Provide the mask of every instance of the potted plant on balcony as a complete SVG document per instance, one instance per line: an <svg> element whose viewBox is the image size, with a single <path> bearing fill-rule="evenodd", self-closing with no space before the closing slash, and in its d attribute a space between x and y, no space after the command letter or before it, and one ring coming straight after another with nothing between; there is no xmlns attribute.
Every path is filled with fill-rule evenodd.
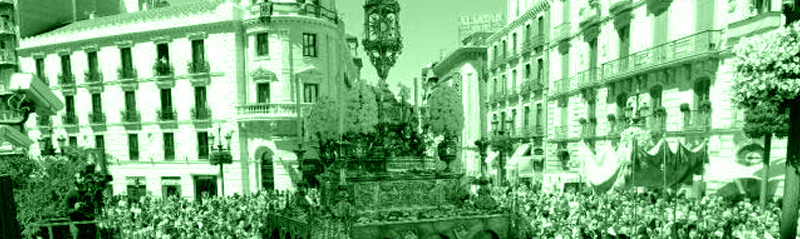
<svg viewBox="0 0 800 239"><path fill-rule="evenodd" d="M429 112L427 121L429 132L436 136L444 137L437 149L441 160L447 164L445 170L450 171L450 162L455 159L460 135L464 128L464 115L462 99L457 91L453 88L446 85L435 88L428 101L429 105Z"/></svg>
<svg viewBox="0 0 800 239"><path fill-rule="evenodd" d="M154 64L153 67L153 72L154 72L156 76L168 76L173 75L174 70L172 66L165 57L160 59L156 59Z"/></svg>

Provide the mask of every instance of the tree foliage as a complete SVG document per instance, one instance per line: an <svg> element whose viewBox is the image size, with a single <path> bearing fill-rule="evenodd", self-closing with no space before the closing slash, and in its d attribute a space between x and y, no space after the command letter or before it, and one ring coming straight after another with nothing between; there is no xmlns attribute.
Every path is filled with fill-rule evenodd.
<svg viewBox="0 0 800 239"><path fill-rule="evenodd" d="M343 119L346 133L353 134L367 134L375 132L375 126L378 122L378 107L377 107L375 95L371 87L362 81L357 82L346 96L346 105L345 118Z"/></svg>
<svg viewBox="0 0 800 239"><path fill-rule="evenodd" d="M788 135L790 121L787 113L776 105L770 104L767 102L759 104L756 108L747 109L744 115L744 123L743 130L748 137L753 138L762 138L767 135L773 135L782 138Z"/></svg>
<svg viewBox="0 0 800 239"><path fill-rule="evenodd" d="M312 139L323 142L333 140L338 140L340 136L338 125L339 123L339 116L340 110L339 105L336 100L326 96L321 96L312 108L306 119L309 135Z"/></svg>
<svg viewBox="0 0 800 239"><path fill-rule="evenodd" d="M427 123L431 134L444 136L446 140L456 137L461 133L465 126L465 119L462 99L460 94L452 87L445 85L439 85L432 93L428 101L428 116Z"/></svg>
<svg viewBox="0 0 800 239"><path fill-rule="evenodd" d="M733 67L737 74L732 89L732 100L734 104L749 109L753 109L764 103L781 106L789 101L797 100L800 95L800 60L800 26L796 23L790 26L781 28L775 31L749 38L743 38L733 50L736 56L733 62Z"/></svg>

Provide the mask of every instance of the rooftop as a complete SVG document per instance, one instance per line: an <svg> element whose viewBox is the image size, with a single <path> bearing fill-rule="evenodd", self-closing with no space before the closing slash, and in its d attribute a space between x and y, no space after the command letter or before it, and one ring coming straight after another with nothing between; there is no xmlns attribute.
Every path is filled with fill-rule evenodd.
<svg viewBox="0 0 800 239"><path fill-rule="evenodd" d="M45 33L40 34L36 36L50 36L82 31L116 25L122 25L145 21L150 21L169 18L184 15L188 15L205 12L212 12L225 1L202 1L193 3L156 8L150 10L133 12L101 17L75 22Z"/></svg>

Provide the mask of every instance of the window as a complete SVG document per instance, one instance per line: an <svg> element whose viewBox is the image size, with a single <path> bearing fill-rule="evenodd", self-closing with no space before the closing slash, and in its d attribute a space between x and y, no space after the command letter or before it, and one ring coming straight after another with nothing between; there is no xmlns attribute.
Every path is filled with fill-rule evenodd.
<svg viewBox="0 0 800 239"><path fill-rule="evenodd" d="M318 96L318 84L304 84L304 92L303 90L304 103L312 103L317 102Z"/></svg>
<svg viewBox="0 0 800 239"><path fill-rule="evenodd" d="M161 89L160 92L160 99L162 109L168 109L172 107L172 102L171 89Z"/></svg>
<svg viewBox="0 0 800 239"><path fill-rule="evenodd" d="M208 136L208 132L198 132L197 134L198 146L198 158L201 159L206 159L207 161L209 154L209 147Z"/></svg>
<svg viewBox="0 0 800 239"><path fill-rule="evenodd" d="M169 61L169 49L168 44L164 43L160 44L157 44L157 56L159 60L165 59L163 60Z"/></svg>
<svg viewBox="0 0 800 239"><path fill-rule="evenodd" d="M502 48L502 57L505 59L507 56L507 50L508 46L506 41L504 39L502 42L501 40Z"/></svg>
<svg viewBox="0 0 800 239"><path fill-rule="evenodd" d="M174 138L174 133L170 132L165 132L164 134L163 132L164 152L164 156L165 160L174 160L175 158L175 150L174 143L175 145Z"/></svg>
<svg viewBox="0 0 800 239"><path fill-rule="evenodd" d="M136 110L136 102L135 91L125 91L125 107L126 111L132 112Z"/></svg>
<svg viewBox="0 0 800 239"><path fill-rule="evenodd" d="M70 55L62 55L61 58L61 73L66 76L72 76L71 65Z"/></svg>
<svg viewBox="0 0 800 239"><path fill-rule="evenodd" d="M542 60L541 58L537 60L537 66L536 70L537 70L536 74L537 78L540 83L543 82L544 79L543 78L544 74L543 73L544 68L543 63L543 58Z"/></svg>
<svg viewBox="0 0 800 239"><path fill-rule="evenodd" d="M129 134L128 137L128 146L129 156L130 160L139 160L139 148L138 135L136 134Z"/></svg>
<svg viewBox="0 0 800 239"><path fill-rule="evenodd" d="M64 96L65 100L65 109L67 114L74 114L75 112L75 107L74 96Z"/></svg>
<svg viewBox="0 0 800 239"><path fill-rule="evenodd" d="M619 35L619 45L620 45L618 54L620 58L628 57L629 53L630 37L630 30L629 26L625 26L627 27L620 28L618 33ZM627 61L623 61L620 63L625 64L621 67L626 68L627 64Z"/></svg>
<svg viewBox="0 0 800 239"><path fill-rule="evenodd" d="M99 65L97 52L89 52L87 53L88 63L88 69L90 74L98 73L99 71Z"/></svg>
<svg viewBox="0 0 800 239"><path fill-rule="evenodd" d="M499 46L495 45L494 44L492 52L493 57L492 58L494 62L498 62L499 58L498 60L498 47Z"/></svg>
<svg viewBox="0 0 800 239"><path fill-rule="evenodd" d="M103 152L105 149L105 143L104 136L102 135L95 135L95 148L98 149L102 149Z"/></svg>
<svg viewBox="0 0 800 239"><path fill-rule="evenodd" d="M316 34L304 33L303 36L303 56L312 57L317 57L317 39Z"/></svg>
<svg viewBox="0 0 800 239"><path fill-rule="evenodd" d="M503 111L499 120L500 128L499 126L500 131L504 131L506 127L505 128L506 118L507 120L505 111L504 113Z"/></svg>
<svg viewBox="0 0 800 239"><path fill-rule="evenodd" d="M516 123L515 125L517 114L517 110L515 109L511 111L510 125L509 129L511 132L510 136L511 135L515 135L517 133L515 132L517 125L516 127Z"/></svg>
<svg viewBox="0 0 800 239"><path fill-rule="evenodd" d="M523 129L527 132L529 128L531 118L530 117L531 111L529 106L525 106L524 109Z"/></svg>
<svg viewBox="0 0 800 239"><path fill-rule="evenodd" d="M268 33L260 33L256 35L256 46L257 56L268 56L269 52L269 48Z"/></svg>
<svg viewBox="0 0 800 239"><path fill-rule="evenodd" d="M517 89L512 89L517 87L517 71L515 70L512 71L511 79L511 83L512 91L514 91Z"/></svg>
<svg viewBox="0 0 800 239"><path fill-rule="evenodd" d="M162 191L162 195L164 198L177 197L181 197L181 181L180 183L181 178L179 177L162 177L161 179Z"/></svg>
<svg viewBox="0 0 800 239"><path fill-rule="evenodd" d="M92 101L92 112L96 114L98 114L102 112L102 103L101 94L97 93L91 95Z"/></svg>
<svg viewBox="0 0 800 239"><path fill-rule="evenodd" d="M530 64L526 64L525 66L524 73L525 79L530 79L531 71L531 66Z"/></svg>
<svg viewBox="0 0 800 239"><path fill-rule="evenodd" d="M529 24L528 23L525 27L524 33L525 41L528 41L530 39L531 35L531 25Z"/></svg>
<svg viewBox="0 0 800 239"><path fill-rule="evenodd" d="M262 189L267 190L272 190L275 188L274 179L274 169L272 157L273 156L271 153L265 152L261 157L261 179Z"/></svg>
<svg viewBox="0 0 800 239"><path fill-rule="evenodd" d="M544 117L543 110L541 103L540 103L536 105L536 124L537 128L538 128L542 126L544 122L543 117Z"/></svg>
<svg viewBox="0 0 800 239"><path fill-rule="evenodd" d="M132 52L130 47L120 48L120 50L122 67L123 70L126 78L130 77L129 72L132 72L133 67L132 56Z"/></svg>
<svg viewBox="0 0 800 239"><path fill-rule="evenodd" d="M73 147L77 147L78 145L78 140L77 136L69 136L68 139L69 146Z"/></svg>
<svg viewBox="0 0 800 239"><path fill-rule="evenodd" d="M43 82L47 85L49 85L49 84L46 78L45 72L44 59L42 58L36 58L35 61L35 65L37 77Z"/></svg>
<svg viewBox="0 0 800 239"><path fill-rule="evenodd" d="M204 42L201 38L200 40L193 40L192 43L192 59L193 63L197 64L205 62L205 53Z"/></svg>
<svg viewBox="0 0 800 239"><path fill-rule="evenodd" d="M598 59L598 42L597 37L589 42L590 53L589 54L589 69L592 69L597 67Z"/></svg>
<svg viewBox="0 0 800 239"><path fill-rule="evenodd" d="M207 96L206 87L204 86L195 87L194 95L195 97L195 107L198 108L202 108L206 107L207 103Z"/></svg>
<svg viewBox="0 0 800 239"><path fill-rule="evenodd" d="M538 27L538 34L539 36L543 36L545 31L544 26L544 20L542 16L540 16L537 21Z"/></svg>
<svg viewBox="0 0 800 239"><path fill-rule="evenodd" d="M258 83L257 86L257 103L269 103L270 101L270 87L269 83Z"/></svg>
<svg viewBox="0 0 800 239"><path fill-rule="evenodd" d="M517 33L513 33L512 36L512 43L511 41L512 47L512 54L516 54L517 52Z"/></svg>

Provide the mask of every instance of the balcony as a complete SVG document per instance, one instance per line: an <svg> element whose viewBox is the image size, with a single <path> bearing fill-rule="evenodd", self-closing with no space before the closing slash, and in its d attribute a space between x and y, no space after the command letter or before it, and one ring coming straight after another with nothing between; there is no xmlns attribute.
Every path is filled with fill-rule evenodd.
<svg viewBox="0 0 800 239"><path fill-rule="evenodd" d="M12 65L16 65L17 63L17 59L16 54L14 50L0 50L0 64Z"/></svg>
<svg viewBox="0 0 800 239"><path fill-rule="evenodd" d="M89 123L92 125L102 125L106 123L106 117L104 113L100 111L96 111L98 112L92 112L88 113L88 115Z"/></svg>
<svg viewBox="0 0 800 239"><path fill-rule="evenodd" d="M63 93L67 95L74 95L76 90L75 80L74 77L71 72L69 73L65 73L61 72L63 73L58 73L57 77L58 79L58 84L62 89Z"/></svg>
<svg viewBox="0 0 800 239"><path fill-rule="evenodd" d="M250 103L252 104L241 105L237 106L237 120L242 121L271 119L288 118L294 118L298 116L297 103ZM305 103L301 105L303 111L308 112L313 104Z"/></svg>
<svg viewBox="0 0 800 239"><path fill-rule="evenodd" d="M553 88L552 95L555 96L568 93L570 90L570 78L562 78L564 79L556 80L554 83Z"/></svg>
<svg viewBox="0 0 800 239"><path fill-rule="evenodd" d="M315 4L306 4L295 2L268 2L261 2L254 5L251 9L251 14L259 17L262 21L269 22L273 16L289 16L294 15L311 17L329 21L335 24L339 24L339 20L337 12Z"/></svg>
<svg viewBox="0 0 800 239"><path fill-rule="evenodd" d="M543 125L537 125L532 129L534 129L534 133L533 131L534 136L544 136L544 129Z"/></svg>
<svg viewBox="0 0 800 239"><path fill-rule="evenodd" d="M590 69L580 72L573 77L576 79L577 86L578 88L591 87L596 85L600 83L599 70L598 68L590 68Z"/></svg>
<svg viewBox="0 0 800 239"><path fill-rule="evenodd" d="M118 75L118 79L123 82L134 81L136 81L138 77L138 74L136 69L132 67L124 67L120 66L117 70Z"/></svg>
<svg viewBox="0 0 800 239"><path fill-rule="evenodd" d="M198 107L192 106L191 111L191 116L192 120L196 121L200 121L209 120L211 117L211 111L210 107L206 106Z"/></svg>
<svg viewBox="0 0 800 239"><path fill-rule="evenodd" d="M141 122L141 116L138 110L122 110L120 111L121 117L120 116L121 120L124 124L137 124Z"/></svg>
<svg viewBox="0 0 800 239"><path fill-rule="evenodd" d="M582 130L581 134L583 138L592 138L596 136L597 123L595 122L588 122L582 125Z"/></svg>
<svg viewBox="0 0 800 239"><path fill-rule="evenodd" d="M611 15L616 15L623 11L630 9L632 5L633 1L631 0L612 0L610 5L609 6L609 11Z"/></svg>
<svg viewBox="0 0 800 239"><path fill-rule="evenodd" d="M77 126L78 124L78 118L75 112L63 112L61 118L62 116L62 125L67 126Z"/></svg>
<svg viewBox="0 0 800 239"><path fill-rule="evenodd" d="M171 76L174 74L174 69L172 65L169 61L165 60L156 60L156 61L153 65L153 71L156 77L160 77Z"/></svg>
<svg viewBox="0 0 800 239"><path fill-rule="evenodd" d="M36 120L37 126L40 127L51 127L53 122L52 123L52 118L49 116L41 116L37 115Z"/></svg>
<svg viewBox="0 0 800 239"><path fill-rule="evenodd" d="M162 122L173 122L177 120L177 113L175 108L173 107L163 107L156 109L156 115L157 121Z"/></svg>
<svg viewBox="0 0 800 239"><path fill-rule="evenodd" d="M553 41L558 41L565 40L569 38L571 33L571 24L568 22L566 22L561 24L554 28Z"/></svg>
<svg viewBox="0 0 800 239"><path fill-rule="evenodd" d="M103 77L102 73L97 71L98 70L90 71L92 70L88 70L84 72L84 79L86 83L88 90L92 93L96 93L102 91L103 87Z"/></svg>
<svg viewBox="0 0 800 239"><path fill-rule="evenodd" d="M557 140L563 140L568 138L568 126L557 126L555 127L554 138Z"/></svg>
<svg viewBox="0 0 800 239"><path fill-rule="evenodd" d="M510 88L508 94L506 94L506 100L513 103L517 103L515 102L520 98L519 89L517 86Z"/></svg>
<svg viewBox="0 0 800 239"><path fill-rule="evenodd" d="M596 6L588 7L582 7L579 11L580 20L579 21L579 26L582 28L586 28L594 25L599 22L600 18L600 9L598 5L594 5Z"/></svg>
<svg viewBox="0 0 800 239"><path fill-rule="evenodd" d="M12 21L8 20L0 20L0 34L6 34L15 35L16 33L16 27L14 23Z"/></svg>
<svg viewBox="0 0 800 239"><path fill-rule="evenodd" d="M602 77L604 81L612 81L616 79L622 78L684 62L698 59L718 53L719 49L720 31L713 30L698 33L648 49L603 64L602 71Z"/></svg>

